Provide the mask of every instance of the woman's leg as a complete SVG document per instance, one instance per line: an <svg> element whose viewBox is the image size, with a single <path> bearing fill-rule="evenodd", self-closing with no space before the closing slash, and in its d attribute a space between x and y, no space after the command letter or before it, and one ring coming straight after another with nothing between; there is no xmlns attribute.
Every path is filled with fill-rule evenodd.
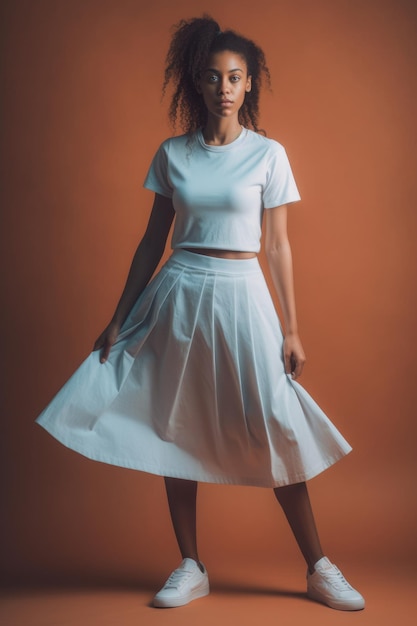
<svg viewBox="0 0 417 626"><path fill-rule="evenodd" d="M162 588L158 591L153 600L153 606L165 608L182 606L195 599L205 596L209 593L209 582L207 573L198 556L196 534L196 508L197 482L166 477L165 482L172 522L177 540L183 559L179 567L172 572Z"/></svg>
<svg viewBox="0 0 417 626"><path fill-rule="evenodd" d="M274 489L274 493L282 508L285 514L300 549L307 563L310 574L314 572L314 566L323 556L323 552L320 543L308 493L306 483L304 482Z"/></svg>
<svg viewBox="0 0 417 626"><path fill-rule="evenodd" d="M174 530L180 551L183 558L190 558L196 561L201 569L197 548L196 525L196 504L197 490L198 482L172 478L165 478L165 482L171 518Z"/></svg>
<svg viewBox="0 0 417 626"><path fill-rule="evenodd" d="M306 484L303 482L273 490L283 509L299 546L308 566L309 574L307 578L307 595L312 599L323 603L335 609L342 610L360 610L364 608L365 602L361 594L348 583L340 571L326 558L322 559L323 555L312 511Z"/></svg>

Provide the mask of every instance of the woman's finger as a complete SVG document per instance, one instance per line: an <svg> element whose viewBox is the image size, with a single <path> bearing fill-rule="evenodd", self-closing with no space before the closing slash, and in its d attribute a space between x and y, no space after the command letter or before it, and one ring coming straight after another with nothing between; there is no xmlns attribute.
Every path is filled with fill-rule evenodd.
<svg viewBox="0 0 417 626"><path fill-rule="evenodd" d="M294 366L291 373L292 373L292 378L295 379L299 377L301 375L303 367L303 362L299 360L294 364Z"/></svg>
<svg viewBox="0 0 417 626"><path fill-rule="evenodd" d="M103 346L100 358L100 362L104 364L107 360L112 346L112 344L107 338Z"/></svg>
<svg viewBox="0 0 417 626"><path fill-rule="evenodd" d="M294 365L294 361L293 354L290 352L284 354L285 368L286 375L287 374L291 374L293 373Z"/></svg>
<svg viewBox="0 0 417 626"><path fill-rule="evenodd" d="M93 347L93 351L96 351L102 348L104 342L102 336L99 336L96 340Z"/></svg>

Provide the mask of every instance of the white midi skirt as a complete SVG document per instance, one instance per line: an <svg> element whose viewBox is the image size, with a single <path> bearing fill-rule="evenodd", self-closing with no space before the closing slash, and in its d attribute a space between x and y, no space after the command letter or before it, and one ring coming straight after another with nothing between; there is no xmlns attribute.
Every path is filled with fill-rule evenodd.
<svg viewBox="0 0 417 626"><path fill-rule="evenodd" d="M300 482L313 477L348 453L351 447L305 390L285 373L283 359L283 338L277 314L257 259L237 260L221 259L180 250L174 253L140 296L126 321L106 363L100 364L98 351L91 353L36 421L66 446L94 460L164 476L216 483L274 487Z"/></svg>

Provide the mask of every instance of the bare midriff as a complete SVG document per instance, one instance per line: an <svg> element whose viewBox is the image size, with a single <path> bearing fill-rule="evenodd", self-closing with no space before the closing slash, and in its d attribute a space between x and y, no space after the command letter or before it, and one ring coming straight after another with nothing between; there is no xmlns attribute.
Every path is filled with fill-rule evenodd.
<svg viewBox="0 0 417 626"><path fill-rule="evenodd" d="M229 259L247 259L255 257L256 253L252 252L238 251L223 250L206 248L184 248L186 251L198 254L220 258Z"/></svg>

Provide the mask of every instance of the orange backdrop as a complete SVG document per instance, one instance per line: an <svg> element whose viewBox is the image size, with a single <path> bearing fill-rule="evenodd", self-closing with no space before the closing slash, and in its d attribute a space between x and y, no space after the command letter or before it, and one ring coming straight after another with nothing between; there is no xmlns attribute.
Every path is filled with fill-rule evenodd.
<svg viewBox="0 0 417 626"><path fill-rule="evenodd" d="M144 230L152 197L141 185L153 152L170 131L160 89L170 25L208 10L225 27L229 26L255 39L266 52L273 79L273 93L263 95L261 123L269 135L285 144L304 200L290 211L290 232L294 253L299 319L308 362L302 381L355 448L350 456L309 484L326 550L340 560L415 559L416 500L414 483L416 464L415 303L416 165L416 4L402 0L268 0L248 1L134 0L3 0L1 21L3 32L3 88L2 321L1 505L0 568L6 582L122 579L145 582L176 564L177 553L160 478L95 463L64 448L33 423L37 415L90 350L94 340L113 312L136 245ZM202 485L199 502L201 555L212 569L224 563L301 559L271 492L261 489Z"/></svg>

